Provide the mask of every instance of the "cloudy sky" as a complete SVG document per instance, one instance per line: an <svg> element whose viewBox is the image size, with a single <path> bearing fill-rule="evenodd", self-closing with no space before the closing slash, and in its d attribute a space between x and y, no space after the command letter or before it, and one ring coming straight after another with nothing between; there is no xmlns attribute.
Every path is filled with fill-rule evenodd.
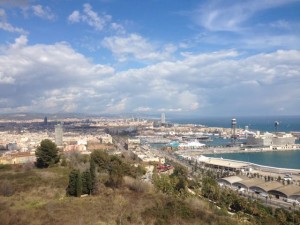
<svg viewBox="0 0 300 225"><path fill-rule="evenodd" d="M21 112L34 112L57 113L62 112L101 113L131 113L172 114L213 116L268 115L300 115L300 0L159 0L98 0L92 1L56 0L41 1L35 0L0 0L0 113Z"/></svg>

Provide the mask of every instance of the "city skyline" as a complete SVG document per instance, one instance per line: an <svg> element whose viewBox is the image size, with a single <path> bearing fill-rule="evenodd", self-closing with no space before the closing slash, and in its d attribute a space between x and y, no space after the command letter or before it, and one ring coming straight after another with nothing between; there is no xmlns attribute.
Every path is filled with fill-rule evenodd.
<svg viewBox="0 0 300 225"><path fill-rule="evenodd" d="M133 113L199 115L216 116L221 114L225 116L254 115L299 115L300 103L299 81L300 75L300 4L300 0L205 1L153 0L144 2L132 0L126 2L118 0L86 1L80 2L70 0L64 1L51 1L21 0L15 1L1 0L0 5L0 109L1 113L33 112L52 113L83 113L112 114Z"/></svg>

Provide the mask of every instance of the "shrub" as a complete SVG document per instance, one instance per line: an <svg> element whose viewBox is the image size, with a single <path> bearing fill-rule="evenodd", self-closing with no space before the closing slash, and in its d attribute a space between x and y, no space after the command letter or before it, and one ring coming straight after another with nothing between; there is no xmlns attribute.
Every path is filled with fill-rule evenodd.
<svg viewBox="0 0 300 225"><path fill-rule="evenodd" d="M12 168L12 166L8 164L0 164L0 170L11 170Z"/></svg>

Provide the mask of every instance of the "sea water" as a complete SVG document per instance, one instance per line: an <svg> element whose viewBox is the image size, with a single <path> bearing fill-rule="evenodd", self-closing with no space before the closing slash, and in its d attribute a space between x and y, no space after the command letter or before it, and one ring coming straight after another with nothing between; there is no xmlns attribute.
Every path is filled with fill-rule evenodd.
<svg viewBox="0 0 300 225"><path fill-rule="evenodd" d="M250 117L242 116L238 116L233 118L235 118L237 122L236 128L245 128L245 126L248 126L249 130L258 131L262 131L275 132L275 121L279 122L277 129L278 132L283 132L300 131L300 116L248 116ZM196 117L198 118L170 118L169 122L183 124L185 123L202 125L210 127L218 127L231 128L231 120L233 117Z"/></svg>
<svg viewBox="0 0 300 225"><path fill-rule="evenodd" d="M284 151L268 152L264 152L242 153L238 153L216 154L212 154L206 155L204 156L212 157L228 159L249 162L257 164L275 167L283 168L300 169L300 150L297 150L293 151Z"/></svg>
<svg viewBox="0 0 300 225"><path fill-rule="evenodd" d="M300 149L295 151L266 152L242 153L232 153L224 154L206 155L213 157L221 157L226 159L230 159L249 162L262 165L284 168L300 169ZM257 117L251 116L253 117L235 117L237 121L237 128L243 128L246 126L248 126L250 130L256 131L267 132L275 132L275 121L279 121L279 125L277 128L277 132L289 132L296 131L300 132L300 116L281 116ZM231 124L231 118L227 117L221 117L217 118L195 118L173 119L172 122L175 123L188 123L193 124L204 125L210 127L223 127L230 128ZM231 141L220 138L216 138L211 142L205 143L212 146L221 145L225 145ZM295 143L300 143L298 139Z"/></svg>

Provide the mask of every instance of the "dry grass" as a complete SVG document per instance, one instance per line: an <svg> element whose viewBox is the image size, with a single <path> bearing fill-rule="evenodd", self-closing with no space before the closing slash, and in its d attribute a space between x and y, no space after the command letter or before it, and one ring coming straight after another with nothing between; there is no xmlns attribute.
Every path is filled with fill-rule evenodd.
<svg viewBox="0 0 300 225"><path fill-rule="evenodd" d="M0 206L1 204L0 214L1 224L50 224L105 224L144 224L141 214L145 209L145 203L147 203L147 197L145 198L141 195L137 194L137 195L127 190L121 190L113 191L108 189L99 196L91 196L83 198L64 197L60 198L55 197L46 199L40 196L39 191L36 196L31 193L24 193L7 198L8 197L0 197Z"/></svg>
<svg viewBox="0 0 300 225"><path fill-rule="evenodd" d="M5 181L6 187L15 187L14 192L10 195L4 195L0 192L0 220L1 225L21 225L25 224L36 225L43 224L52 225L72 225L121 224L125 225L129 224L142 225L167 224L235 224L235 221L227 217L219 216L210 209L208 205L201 200L190 199L182 200L176 200L160 193L156 193L152 186L143 182L130 178L125 178L123 188L112 190L100 183L99 188L100 195L96 196L90 196L82 198L65 197L65 189L68 183L68 179L69 169L56 167L42 170L35 169L29 170L20 170L0 171L0 185Z"/></svg>

